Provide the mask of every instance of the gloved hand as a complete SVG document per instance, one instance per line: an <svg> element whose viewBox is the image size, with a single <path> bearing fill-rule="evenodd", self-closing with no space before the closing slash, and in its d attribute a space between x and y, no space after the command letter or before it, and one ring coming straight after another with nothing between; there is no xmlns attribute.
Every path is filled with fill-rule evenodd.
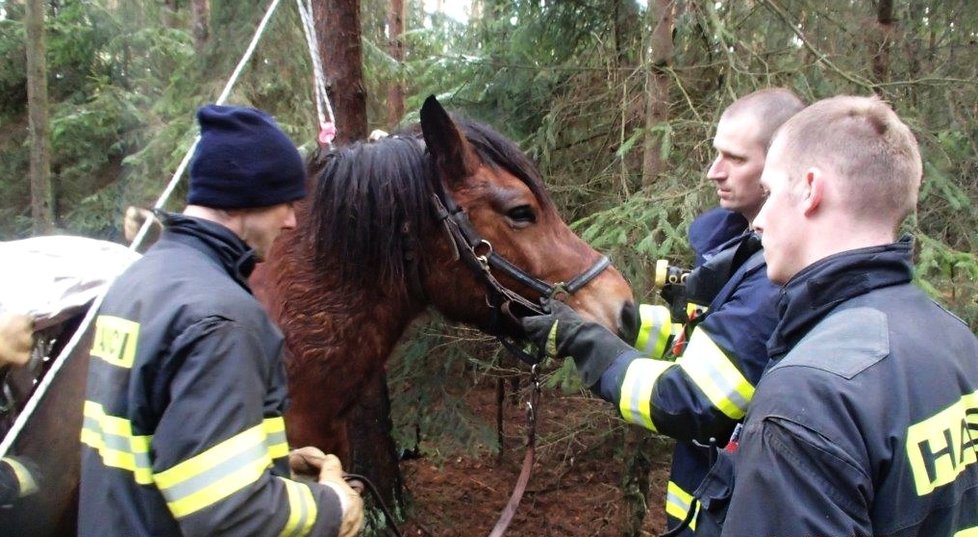
<svg viewBox="0 0 978 537"><path fill-rule="evenodd" d="M547 314L524 317L520 320L525 336L552 357L571 356L574 360L584 385L590 388L598 381L601 375L616 358L625 352L634 351L632 347L599 323L584 320L571 308L562 302L552 301L551 312Z"/></svg>
<svg viewBox="0 0 978 537"><path fill-rule="evenodd" d="M685 285L675 284L667 284L660 289L660 295L668 305L672 322L680 324L686 324L689 320L687 309L688 303L687 290Z"/></svg>
<svg viewBox="0 0 978 537"><path fill-rule="evenodd" d="M364 517L363 508L363 501L359 494L347 484L343 477L343 470L340 460L334 455L330 454L323 457L319 478L319 483L329 486L339 495L343 514L338 537L351 537L357 534L363 526Z"/></svg>

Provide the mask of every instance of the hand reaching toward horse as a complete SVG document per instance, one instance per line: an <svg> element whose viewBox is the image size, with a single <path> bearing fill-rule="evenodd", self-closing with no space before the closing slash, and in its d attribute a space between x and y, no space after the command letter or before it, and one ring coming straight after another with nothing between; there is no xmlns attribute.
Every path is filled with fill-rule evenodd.
<svg viewBox="0 0 978 537"><path fill-rule="evenodd" d="M550 306L550 313L539 315L523 317L520 322L526 336L532 342L546 351L547 355L553 357L572 356L585 386L591 387L598 381L601 375L617 357L629 351L638 352L599 323L582 319L571 307L562 302L554 300Z"/></svg>

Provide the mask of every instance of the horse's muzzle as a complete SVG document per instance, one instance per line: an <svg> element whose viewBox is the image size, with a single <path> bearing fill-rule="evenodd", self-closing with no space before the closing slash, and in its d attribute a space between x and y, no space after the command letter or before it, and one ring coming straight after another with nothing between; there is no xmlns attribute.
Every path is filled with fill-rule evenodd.
<svg viewBox="0 0 978 537"><path fill-rule="evenodd" d="M628 301L623 305L619 319L618 335L626 342L634 346L640 327L640 322L639 309L634 302Z"/></svg>

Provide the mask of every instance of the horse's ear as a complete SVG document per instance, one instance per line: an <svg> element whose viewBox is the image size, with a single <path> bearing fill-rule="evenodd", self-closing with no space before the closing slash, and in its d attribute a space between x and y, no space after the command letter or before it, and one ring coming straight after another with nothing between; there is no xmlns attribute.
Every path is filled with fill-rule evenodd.
<svg viewBox="0 0 978 537"><path fill-rule="evenodd" d="M449 115L433 95L426 99L420 111L420 121L422 132L426 145L443 177L449 182L467 177L475 173L479 165L479 160L473 149Z"/></svg>

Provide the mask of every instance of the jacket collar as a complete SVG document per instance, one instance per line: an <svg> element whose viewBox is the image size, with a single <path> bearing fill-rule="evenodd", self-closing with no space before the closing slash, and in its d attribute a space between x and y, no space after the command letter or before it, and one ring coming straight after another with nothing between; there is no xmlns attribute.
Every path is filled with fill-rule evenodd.
<svg viewBox="0 0 978 537"><path fill-rule="evenodd" d="M690 225L688 236L690 244L696 255L696 266L702 265L708 259L718 252L727 247L730 242L739 238L749 229L748 221L741 214L720 207L716 207L698 216Z"/></svg>
<svg viewBox="0 0 978 537"><path fill-rule="evenodd" d="M250 292L248 279L255 267L257 260L255 253L246 243L227 227L212 221L179 214L156 211L165 228L163 238L193 247L220 264L237 283Z"/></svg>
<svg viewBox="0 0 978 537"><path fill-rule="evenodd" d="M777 307L779 320L767 346L769 356L774 360L779 359L788 352L823 318L840 303L879 288L908 283L912 278L912 244L910 236L905 236L895 243L847 251L830 256L807 267L794 276L781 291Z"/></svg>

